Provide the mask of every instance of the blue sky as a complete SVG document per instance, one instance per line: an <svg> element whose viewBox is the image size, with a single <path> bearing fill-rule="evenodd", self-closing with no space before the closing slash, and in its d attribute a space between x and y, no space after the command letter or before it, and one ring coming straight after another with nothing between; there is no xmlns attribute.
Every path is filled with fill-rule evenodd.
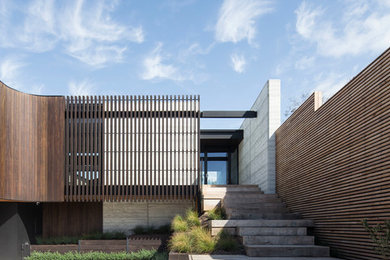
<svg viewBox="0 0 390 260"><path fill-rule="evenodd" d="M363 68L390 46L390 0L301 1L287 0L272 1L236 0L214 1L198 0L136 1L15 1L0 0L0 80L11 87L30 93L49 95L201 95L201 110L244 110L250 108L267 79L278 78L282 83L282 120L286 119L284 113L296 99L315 90L323 91L325 97L330 97ZM202 121L203 128L239 128L241 120Z"/></svg>

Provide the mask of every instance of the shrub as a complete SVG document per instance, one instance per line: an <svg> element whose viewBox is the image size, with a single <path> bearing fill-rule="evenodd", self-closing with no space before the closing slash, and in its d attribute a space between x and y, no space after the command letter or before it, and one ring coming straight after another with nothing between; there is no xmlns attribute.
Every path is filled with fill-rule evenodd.
<svg viewBox="0 0 390 260"><path fill-rule="evenodd" d="M226 214L223 208L219 207L217 207L209 211L208 212L208 219L211 220L222 220L226 219Z"/></svg>
<svg viewBox="0 0 390 260"><path fill-rule="evenodd" d="M69 252L64 254L48 252L43 253L39 252L32 252L31 256L24 258L27 260L159 260L168 259L167 253L159 253L155 250L139 250L141 251L130 253L123 252L117 253L111 253L95 252L81 253Z"/></svg>
<svg viewBox="0 0 390 260"><path fill-rule="evenodd" d="M189 209L186 212L186 220L189 227L200 226L200 221L198 217L198 213L196 211Z"/></svg>
<svg viewBox="0 0 390 260"><path fill-rule="evenodd" d="M183 232L187 231L189 227L187 221L184 219L179 215L176 215L172 222L172 230L175 232Z"/></svg>
<svg viewBox="0 0 390 260"><path fill-rule="evenodd" d="M226 252L236 251L238 250L240 246L239 243L236 238L229 234L223 231L219 233L217 237L216 249L219 250L228 251Z"/></svg>
<svg viewBox="0 0 390 260"><path fill-rule="evenodd" d="M214 251L215 249L216 242L214 238L213 238L208 230L202 227L194 227L190 232L189 236L193 239L190 240L193 242L192 248L192 252L195 253L210 253Z"/></svg>
<svg viewBox="0 0 390 260"><path fill-rule="evenodd" d="M364 229L368 232L371 239L375 245L374 249L376 252L384 257L384 259L390 259L390 219L385 220L383 224L378 224L375 226L371 226L368 224L366 219L365 218L362 222Z"/></svg>
<svg viewBox="0 0 390 260"><path fill-rule="evenodd" d="M191 236L187 235L189 234L184 232L178 232L180 233L175 233L171 238L169 242L169 246L170 250L175 252L184 253L191 252L192 248L192 244L193 244Z"/></svg>

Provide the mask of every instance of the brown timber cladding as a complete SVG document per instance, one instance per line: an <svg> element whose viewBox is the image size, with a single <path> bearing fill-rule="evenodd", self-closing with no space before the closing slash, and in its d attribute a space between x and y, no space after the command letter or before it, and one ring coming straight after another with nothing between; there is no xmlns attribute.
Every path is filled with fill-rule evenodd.
<svg viewBox="0 0 390 260"><path fill-rule="evenodd" d="M77 97L66 97L66 134L65 197L66 201L100 201L189 200L194 199L198 191L199 179L199 124L200 120L199 103L199 96L107 96Z"/></svg>
<svg viewBox="0 0 390 260"><path fill-rule="evenodd" d="M292 211L302 213L303 217L315 220L315 234L320 244L329 245L334 255L347 259L381 259L375 253L371 241L360 223L365 217L371 225L390 218L390 48L379 57L318 109L319 95L313 94L276 132L276 174L277 192Z"/></svg>
<svg viewBox="0 0 390 260"><path fill-rule="evenodd" d="M64 201L64 152L65 98L56 96L38 96L23 93L8 87L0 81L0 199L18 201Z"/></svg>

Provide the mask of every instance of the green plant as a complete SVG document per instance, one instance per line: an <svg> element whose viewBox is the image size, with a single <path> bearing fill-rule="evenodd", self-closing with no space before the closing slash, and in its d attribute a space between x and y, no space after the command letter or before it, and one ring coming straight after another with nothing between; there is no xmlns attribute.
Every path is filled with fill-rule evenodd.
<svg viewBox="0 0 390 260"><path fill-rule="evenodd" d="M217 207L209 211L208 212L208 219L211 220L222 220L226 219L226 214L224 209L220 207Z"/></svg>
<svg viewBox="0 0 390 260"><path fill-rule="evenodd" d="M174 234L171 238L168 245L171 251L182 253L191 252L192 248L192 244L193 244L191 236L187 235L189 234L185 232L180 232L178 233L174 233Z"/></svg>
<svg viewBox="0 0 390 260"><path fill-rule="evenodd" d="M376 226L370 226L365 218L362 222L364 229L368 232L371 239L375 245L374 248L375 251L384 257L384 259L390 259L390 219L385 220L383 224L378 223Z"/></svg>
<svg viewBox="0 0 390 260"><path fill-rule="evenodd" d="M172 230L175 232L184 232L188 230L189 226L187 222L182 216L178 215L176 216L175 216L172 222Z"/></svg>
<svg viewBox="0 0 390 260"><path fill-rule="evenodd" d="M191 230L189 235L192 239L190 240L193 242L192 247L192 252L195 253L210 253L214 251L215 250L216 240L213 238L208 230L204 228L199 226L200 227L195 227Z"/></svg>
<svg viewBox="0 0 390 260"><path fill-rule="evenodd" d="M186 221L189 227L200 226L200 224L201 224L199 219L198 214L197 212L191 209L188 209L186 212Z"/></svg>
<svg viewBox="0 0 390 260"><path fill-rule="evenodd" d="M236 251L239 249L240 245L236 238L228 233L223 231L219 233L216 239L217 240L216 245L216 249L219 250L228 251L226 252Z"/></svg>
<svg viewBox="0 0 390 260"><path fill-rule="evenodd" d="M166 252L160 253L155 250L139 250L141 251L131 253L121 252L117 253L113 253L93 252L83 253L69 252L64 254L49 252L41 253L43 252L33 252L30 256L25 258L25 260L167 260L168 256Z"/></svg>

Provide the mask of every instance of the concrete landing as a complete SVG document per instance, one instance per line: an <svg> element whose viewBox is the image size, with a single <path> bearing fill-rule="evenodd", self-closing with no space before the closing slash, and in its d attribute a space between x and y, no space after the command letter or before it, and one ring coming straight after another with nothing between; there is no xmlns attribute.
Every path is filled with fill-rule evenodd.
<svg viewBox="0 0 390 260"><path fill-rule="evenodd" d="M250 257L243 255L190 255L189 259L192 260L342 260L338 258L326 257Z"/></svg>

